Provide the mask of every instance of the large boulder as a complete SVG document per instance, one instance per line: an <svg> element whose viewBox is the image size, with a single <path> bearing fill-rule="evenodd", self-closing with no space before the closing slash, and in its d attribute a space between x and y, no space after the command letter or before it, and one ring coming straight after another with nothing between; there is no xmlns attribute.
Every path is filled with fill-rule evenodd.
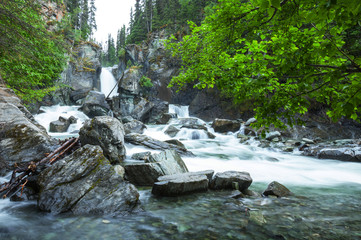
<svg viewBox="0 0 361 240"><path fill-rule="evenodd" d="M14 169L13 168L15 163L26 163L43 159L46 153L53 151L58 146L56 141L50 137L42 126L35 122L32 116L21 103L20 101L11 90L4 88L0 88L0 176Z"/></svg>
<svg viewBox="0 0 361 240"><path fill-rule="evenodd" d="M137 95L140 93L140 86L139 82L141 75L141 74L138 67L134 66L124 72L124 75L121 81L120 82L119 89L120 93L124 93L128 94Z"/></svg>
<svg viewBox="0 0 361 240"><path fill-rule="evenodd" d="M87 120L84 124L79 133L79 139L83 145L87 144L98 145L103 149L105 156L109 159L112 164L118 163L124 160L126 151L124 145L124 130L123 125L120 121L115 118L107 116L102 116L100 117L96 117L92 119Z"/></svg>
<svg viewBox="0 0 361 240"><path fill-rule="evenodd" d="M80 109L82 111L89 117L92 118L98 116L107 116L110 109L110 108L106 101L105 102L105 97L104 93L94 91L90 91L85 99L83 104Z"/></svg>
<svg viewBox="0 0 361 240"><path fill-rule="evenodd" d="M216 132L224 133L229 132L235 132L239 130L241 125L239 121L234 120L222 119L215 119L212 124L212 126Z"/></svg>
<svg viewBox="0 0 361 240"><path fill-rule="evenodd" d="M234 187L234 182L236 182L238 186L239 189L236 190L242 191L246 190L251 185L252 181L252 179L249 173L247 172L230 171L226 171L226 172L217 173L213 178L210 185L211 188L216 190L221 189L233 189Z"/></svg>
<svg viewBox="0 0 361 240"><path fill-rule="evenodd" d="M136 185L145 186L151 186L160 176L176 174L188 172L188 170L185 164L177 152L173 150L167 150L157 154L153 154L147 159L145 163L139 163L127 164L125 167L126 175L129 181Z"/></svg>
<svg viewBox="0 0 361 240"><path fill-rule="evenodd" d="M167 175L159 177L157 182L155 182L152 188L152 192L154 195L165 196L176 196L198 192L203 192L208 190L209 183L212 178L214 171L212 170L206 170L208 171L194 172L190 172L181 174Z"/></svg>
<svg viewBox="0 0 361 240"><path fill-rule="evenodd" d="M147 136L139 134L133 133L125 135L125 141L132 144L136 145L140 145L156 150L174 150L178 153L182 155L189 156L194 156L193 153L182 147L169 143L157 140Z"/></svg>
<svg viewBox="0 0 361 240"><path fill-rule="evenodd" d="M53 166L42 171L38 178L38 183L40 187L38 206L41 210L57 214L65 212L71 212L75 214L117 214L132 211L138 203L139 194L136 188L131 184L123 180L122 177L115 172L114 168L104 156L99 146L86 145L79 149L72 154L57 162Z"/></svg>

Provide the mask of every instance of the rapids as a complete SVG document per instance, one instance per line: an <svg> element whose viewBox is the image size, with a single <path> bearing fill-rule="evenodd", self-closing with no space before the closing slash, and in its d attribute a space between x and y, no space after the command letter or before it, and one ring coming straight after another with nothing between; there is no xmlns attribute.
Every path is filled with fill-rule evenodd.
<svg viewBox="0 0 361 240"><path fill-rule="evenodd" d="M140 188L142 206L146 211L125 216L114 217L104 216L74 216L67 214L56 216L36 211L36 202L17 203L6 200L0 201L0 239L203 239L361 239L361 164L331 160L323 160L302 156L298 153L283 153L277 150L258 148L255 141L248 144L240 144L235 133L223 134L215 133L208 123L196 118L197 123L206 124L209 131L216 135L216 139L210 139L199 130L183 129L174 138L180 140L196 157L182 157L189 170L194 171L212 169L217 172L230 170L245 171L249 172L254 180L250 190L262 192L271 181L279 181L295 193L294 197L277 199L273 198L254 198L237 200L230 197L231 191L213 191L174 198L160 198L152 196L149 188ZM77 107L70 107L63 109L59 105L41 109L45 112L35 118L47 128L49 118L57 119L59 115L71 113L82 119L79 123L85 120L71 110L76 111ZM160 140L170 139L164 132L168 125L148 125L145 134ZM179 127L183 118L189 118L187 107L170 105L170 112L178 115L179 119L172 119L171 124ZM128 162L133 153L150 150L143 147L126 144ZM67 134L79 128L80 124L72 127Z"/></svg>

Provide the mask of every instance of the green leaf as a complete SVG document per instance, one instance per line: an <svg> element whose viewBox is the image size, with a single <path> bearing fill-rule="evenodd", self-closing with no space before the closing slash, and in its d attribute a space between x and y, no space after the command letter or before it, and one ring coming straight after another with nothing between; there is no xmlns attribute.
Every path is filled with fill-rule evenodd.
<svg viewBox="0 0 361 240"><path fill-rule="evenodd" d="M280 0L270 0L270 2L271 6L272 6L278 9L281 7L280 4Z"/></svg>

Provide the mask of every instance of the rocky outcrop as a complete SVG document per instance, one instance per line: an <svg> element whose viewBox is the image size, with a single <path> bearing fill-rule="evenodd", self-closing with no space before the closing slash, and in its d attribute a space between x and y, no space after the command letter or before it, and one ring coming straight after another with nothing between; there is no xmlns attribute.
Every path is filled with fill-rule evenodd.
<svg viewBox="0 0 361 240"><path fill-rule="evenodd" d="M99 117L96 117L85 122L79 133L79 139L83 145L87 144L98 145L103 149L105 155L109 160L113 164L119 163L125 158L124 135L124 130L123 125L120 121L115 118L107 116L103 116Z"/></svg>
<svg viewBox="0 0 361 240"><path fill-rule="evenodd" d="M41 210L57 214L65 212L71 212L75 214L107 214L118 215L118 214L132 211L138 204L139 194L137 190L134 186L123 180L121 176L117 174L109 162L104 156L99 146L86 145L72 154L57 162L51 167L43 171L38 178L38 183L40 187L38 206Z"/></svg>
<svg viewBox="0 0 361 240"><path fill-rule="evenodd" d="M209 186L213 189L234 189L234 183L236 183L238 189L236 190L242 191L246 190L250 186L252 182L252 178L251 178L249 173L245 172L229 171L225 171L227 172L218 173L214 176Z"/></svg>
<svg viewBox="0 0 361 240"><path fill-rule="evenodd" d="M162 196L178 196L192 193L197 192L204 192L208 190L209 182L213 175L214 171L212 170L207 170L209 171L193 172L185 173L181 174L169 175L159 177L157 182L155 182L152 188L152 194Z"/></svg>
<svg viewBox="0 0 361 240"><path fill-rule="evenodd" d="M331 159L343 161L360 162L361 162L361 147L360 147L356 144L350 143L352 144L347 144L321 143L320 145L316 145L312 146L308 145L303 145L303 155L317 157L321 159Z"/></svg>
<svg viewBox="0 0 361 240"><path fill-rule="evenodd" d="M125 165L126 176L129 181L136 185L143 186L151 186L160 176L169 175L188 172L187 168L183 161L177 152L173 150L166 150L166 151L156 154L151 155L144 163L137 163L129 164Z"/></svg>
<svg viewBox="0 0 361 240"><path fill-rule="evenodd" d="M127 134L125 137L125 141L131 143L131 144L140 145L153 149L158 150L174 150L178 153L182 155L189 156L194 156L191 152L184 148L176 145L157 140L144 135L133 133L131 134Z"/></svg>
<svg viewBox="0 0 361 240"><path fill-rule="evenodd" d="M76 46L73 50L75 56L69 63L65 71L62 76L61 82L70 86L73 90L88 89L95 89L100 90L100 76L101 70L100 57L101 49L99 45L88 43L83 43Z"/></svg>
<svg viewBox="0 0 361 240"><path fill-rule="evenodd" d="M137 120L133 119L133 120L124 124L125 135L126 134L135 133L142 134L147 127L146 126L146 125L141 122Z"/></svg>
<svg viewBox="0 0 361 240"><path fill-rule="evenodd" d="M21 102L12 91L6 88L0 88L0 175L2 175L11 170L12 170L15 163L24 163L41 160L45 155L55 149L57 145L57 142L50 138L45 129L37 123L35 121L33 117L21 103Z"/></svg>
<svg viewBox="0 0 361 240"><path fill-rule="evenodd" d="M214 131L222 133L231 132L235 132L239 130L241 125L239 121L234 120L222 119L215 119L212 124L212 126L214 129Z"/></svg>
<svg viewBox="0 0 361 240"><path fill-rule="evenodd" d="M107 116L110 109L110 107L105 100L105 96L104 93L94 91L90 91L86 97L83 104L80 109L82 111L89 117L92 118L98 116Z"/></svg>

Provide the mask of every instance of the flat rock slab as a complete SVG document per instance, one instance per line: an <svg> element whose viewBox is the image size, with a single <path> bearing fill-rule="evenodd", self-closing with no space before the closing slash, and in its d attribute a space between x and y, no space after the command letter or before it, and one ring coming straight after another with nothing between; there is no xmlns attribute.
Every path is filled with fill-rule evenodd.
<svg viewBox="0 0 361 240"><path fill-rule="evenodd" d="M179 154L174 150L167 150L160 153L151 155L144 163L137 163L129 164L125 165L126 175L129 181L136 185L141 186L152 186L157 180L160 176L176 174L184 173L189 172L185 164Z"/></svg>
<svg viewBox="0 0 361 240"><path fill-rule="evenodd" d="M192 172L181 174L170 175L162 176L158 178L158 182L155 182L152 189L152 194L160 196L178 196L198 192L204 192L208 190L209 180L212 176L214 172L212 169L207 171L197 172Z"/></svg>
<svg viewBox="0 0 361 240"><path fill-rule="evenodd" d="M135 133L130 133L132 134L126 134L125 137L125 141L132 144L145 146L146 147L157 150L170 150L168 149L174 150L178 153L185 156L194 156L194 154L186 149L182 147L172 144L157 140L144 135L139 134Z"/></svg>
<svg viewBox="0 0 361 240"><path fill-rule="evenodd" d="M216 190L225 189L233 189L233 182L237 182L239 187L238 191L243 191L247 189L251 185L252 181L252 179L249 173L247 172L229 171L225 171L227 172L218 173L214 176L209 187Z"/></svg>

